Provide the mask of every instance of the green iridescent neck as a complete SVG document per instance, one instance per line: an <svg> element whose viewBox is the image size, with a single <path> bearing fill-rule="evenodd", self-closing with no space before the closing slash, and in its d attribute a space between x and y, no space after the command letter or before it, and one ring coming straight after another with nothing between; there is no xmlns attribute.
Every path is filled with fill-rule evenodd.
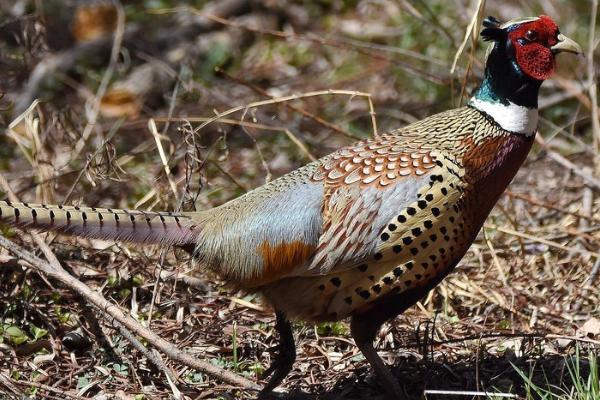
<svg viewBox="0 0 600 400"><path fill-rule="evenodd" d="M533 79L524 74L514 60L514 56L507 54L506 46L501 46L496 42L487 59L484 79L481 85L474 95L474 98L483 101L505 105L514 104L529 108L537 108L538 102L538 94L542 81Z"/></svg>

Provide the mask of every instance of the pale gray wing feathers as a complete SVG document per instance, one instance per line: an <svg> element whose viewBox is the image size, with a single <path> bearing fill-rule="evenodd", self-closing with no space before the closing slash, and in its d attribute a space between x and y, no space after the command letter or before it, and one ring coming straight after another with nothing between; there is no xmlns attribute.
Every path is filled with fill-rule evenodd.
<svg viewBox="0 0 600 400"><path fill-rule="evenodd" d="M378 236L391 218L417 199L417 192L428 180L424 177L407 177L396 183L384 188L362 187L359 183L341 186L328 194L322 182L314 182L309 179L316 170L317 165L311 164L230 202L209 211L202 223L202 233L199 237L197 254L202 264L217 270L223 275L240 279L251 279L265 272L265 261L261 250L267 245L274 249L277 245L301 242L314 248L312 256L297 265L291 270L282 271L280 277L318 275L354 267L372 254L379 243Z"/></svg>
<svg viewBox="0 0 600 400"><path fill-rule="evenodd" d="M276 249L280 246L295 244L302 245L306 248L314 248L318 241L322 225L321 207L323 196L323 184L311 182L309 178L315 167L313 163L269 183L221 206L207 211L202 224L202 234L199 238L196 253L201 263L225 276L241 280L258 278L268 266L265 259L266 249ZM281 271L284 276L291 271ZM306 267L302 262L299 268Z"/></svg>
<svg viewBox="0 0 600 400"><path fill-rule="evenodd" d="M330 214L331 223L321 235L317 252L308 270L309 274L325 274L355 267L361 263L375 252L375 248L380 244L378 236L393 217L417 199L417 194L420 188L426 184L428 178L422 177L408 177L386 188L379 188L370 186L362 187L357 184L339 187L335 189L325 207L324 214Z"/></svg>

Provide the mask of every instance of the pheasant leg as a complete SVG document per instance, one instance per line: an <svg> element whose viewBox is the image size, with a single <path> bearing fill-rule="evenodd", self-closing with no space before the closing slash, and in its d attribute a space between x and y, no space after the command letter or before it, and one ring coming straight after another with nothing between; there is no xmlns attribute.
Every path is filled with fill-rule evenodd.
<svg viewBox="0 0 600 400"><path fill-rule="evenodd" d="M357 346L365 357L374 370L375 374L383 386L389 399L402 399L405 397L399 384L392 374L389 368L378 355L373 345L374 338L382 323L374 324L372 320L354 316L351 321L351 333Z"/></svg>
<svg viewBox="0 0 600 400"><path fill-rule="evenodd" d="M270 376L270 378L259 394L259 399L268 399L273 389L279 385L291 370L296 357L296 349L291 325L283 313L277 311L275 328L279 335L278 353L268 369L263 373L261 378L264 379Z"/></svg>

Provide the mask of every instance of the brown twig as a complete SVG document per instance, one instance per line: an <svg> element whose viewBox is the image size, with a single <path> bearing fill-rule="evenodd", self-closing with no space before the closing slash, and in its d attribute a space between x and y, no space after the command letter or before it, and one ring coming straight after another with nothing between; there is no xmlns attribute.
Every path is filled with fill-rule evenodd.
<svg viewBox="0 0 600 400"><path fill-rule="evenodd" d="M453 343L457 343L465 341L486 339L495 338L523 338L546 339L565 339L587 343L600 346L600 341L594 340L593 339L577 337L565 335L559 335L547 333L522 333L519 332L515 333L495 333L471 335L462 337L438 341L433 342L434 345L441 345Z"/></svg>
<svg viewBox="0 0 600 400"><path fill-rule="evenodd" d="M551 149L540 135L536 135L535 141L545 150L549 158L566 168L571 172L581 177L588 186L595 190L600 192L600 179L596 178L593 176L587 173L580 167L576 165L563 156L556 152Z"/></svg>
<svg viewBox="0 0 600 400"><path fill-rule="evenodd" d="M343 95L350 96L351 99L356 96L363 97L370 99L371 95L370 93L348 90L336 90L330 89L328 90L320 90L302 93L301 94L278 97L267 100L253 102L246 105L234 107L223 112L219 112L213 117L204 122L198 127L194 129L194 133L198 133L200 131L206 126L221 119L237 112L243 112L244 114L250 109L272 104L285 103L295 100L306 98L330 95Z"/></svg>
<svg viewBox="0 0 600 400"><path fill-rule="evenodd" d="M36 382L29 381L25 382L13 379L8 377L1 373L0 374L0 380L5 382L5 384L10 382L11 384L16 385L27 388L34 387L41 390L41 391L50 393L61 396L58 398L65 399L84 400L91 399L88 397L84 397L72 394L68 392L55 387L50 386Z"/></svg>
<svg viewBox="0 0 600 400"><path fill-rule="evenodd" d="M12 391L15 396L23 395L22 390L21 390L14 384L12 379L6 376L2 373L0 371L0 383L4 385L5 387L11 391ZM5 392L4 392L7 396L9 394Z"/></svg>
<svg viewBox="0 0 600 400"><path fill-rule="evenodd" d="M337 125L329 122L318 116L313 114L306 110L288 103L282 103L286 108L299 113L308 118L325 127L350 138L357 140L360 138L343 129ZM270 95L266 90L241 78L233 76L217 66L216 71L231 80L245 86L262 95L274 99L275 97Z"/></svg>
<svg viewBox="0 0 600 400"><path fill-rule="evenodd" d="M586 278L585 285L592 286L597 276L600 271L600 258L598 259L597 259L592 268L588 277Z"/></svg>
<svg viewBox="0 0 600 400"><path fill-rule="evenodd" d="M224 118L219 120L220 124L236 125L241 127L254 128L260 130L275 132L284 132L292 142L302 151L310 161L315 161L316 157L312 154L305 144L294 134L288 129L284 127L274 126L251 122ZM177 117L165 118L158 117L154 118L155 122L205 122L211 120L211 118L203 117L187 117L181 118ZM243 186L239 187L243 189ZM235 184L239 186L238 183Z"/></svg>
<svg viewBox="0 0 600 400"><path fill-rule="evenodd" d="M176 398L180 398L180 393L174 384L177 380L177 378L169 368L165 364L158 355L154 353L141 342L124 326L119 322L115 320L111 320L112 323L122 336L126 338L131 344L134 347L151 363L165 375L171 387ZM104 314L105 318L110 319L111 316Z"/></svg>
<svg viewBox="0 0 600 400"><path fill-rule="evenodd" d="M507 228L490 224L483 225L487 228L494 229L507 234L520 237L550 246L567 252L571 252L593 257L600 258L600 253L588 251L587 250L564 246L559 243L543 238L533 235L517 231Z"/></svg>
<svg viewBox="0 0 600 400"><path fill-rule="evenodd" d="M596 155L594 162L596 171L596 175L600 175L600 123L598 107L597 90L596 77L594 65L595 34L596 26L596 19L598 12L598 0L592 0L590 18L588 45L587 70L588 80L588 88L591 104L591 111L592 129L594 140L594 144Z"/></svg>
<svg viewBox="0 0 600 400"><path fill-rule="evenodd" d="M540 201L530 196L514 192L508 188L505 192L508 196L522 200L534 205L559 212L565 214L571 215L578 218L587 220L595 222L600 222L600 218L595 217L591 215L585 215L578 212L570 211L562 207L552 205L545 202Z"/></svg>

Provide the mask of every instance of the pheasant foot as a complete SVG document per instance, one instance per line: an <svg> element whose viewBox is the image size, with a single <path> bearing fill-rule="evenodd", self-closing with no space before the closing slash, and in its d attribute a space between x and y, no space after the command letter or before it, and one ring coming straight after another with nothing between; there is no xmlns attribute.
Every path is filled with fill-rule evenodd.
<svg viewBox="0 0 600 400"><path fill-rule="evenodd" d="M389 368L378 355L371 342L367 343L357 343L358 347L372 367L377 377L380 381L386 393L386 399L393 400L405 399L405 395L396 379L392 374Z"/></svg>

